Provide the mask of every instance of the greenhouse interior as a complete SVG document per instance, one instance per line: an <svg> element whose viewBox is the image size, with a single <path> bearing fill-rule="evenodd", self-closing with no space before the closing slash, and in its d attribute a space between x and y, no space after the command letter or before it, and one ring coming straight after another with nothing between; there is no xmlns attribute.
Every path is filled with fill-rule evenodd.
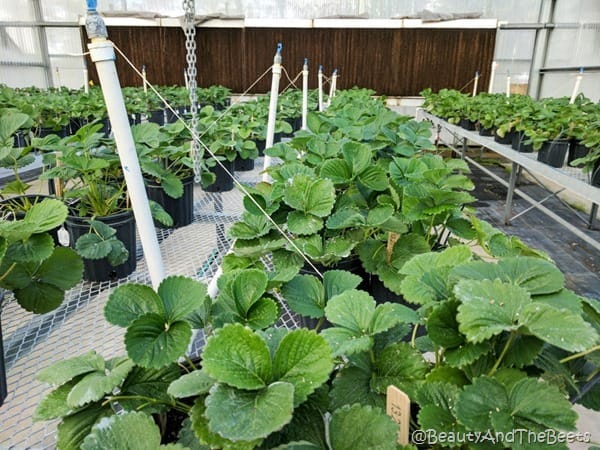
<svg viewBox="0 0 600 450"><path fill-rule="evenodd" d="M0 0L0 449L181 449L379 450L394 449L600 449L600 4L599 0L202 0Z"/></svg>

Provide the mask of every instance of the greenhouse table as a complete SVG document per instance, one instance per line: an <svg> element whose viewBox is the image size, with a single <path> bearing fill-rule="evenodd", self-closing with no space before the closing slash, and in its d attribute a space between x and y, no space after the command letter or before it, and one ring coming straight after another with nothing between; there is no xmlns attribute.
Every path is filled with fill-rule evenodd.
<svg viewBox="0 0 600 450"><path fill-rule="evenodd" d="M582 198L591 202L592 206L588 226L591 227L600 202L600 189L575 176L582 171L572 168L555 168L536 160L535 155L515 151L510 146L498 143L491 137L482 136L476 132L467 130L449 123L418 108L417 113L417 120L427 120L438 127L438 136L442 128L463 142L460 150L450 143L444 142L450 149L494 179L508 188L507 193L504 218L506 226L513 219L535 207L600 251L600 243L578 228L543 205L544 201L565 190L573 192ZM468 140L473 142L498 154L511 161L511 170L508 182L467 156L466 153ZM516 187L517 180L522 170L526 170L537 182L537 177L543 177L561 188L540 201L536 200ZM511 218L514 193L518 195L533 206Z"/></svg>

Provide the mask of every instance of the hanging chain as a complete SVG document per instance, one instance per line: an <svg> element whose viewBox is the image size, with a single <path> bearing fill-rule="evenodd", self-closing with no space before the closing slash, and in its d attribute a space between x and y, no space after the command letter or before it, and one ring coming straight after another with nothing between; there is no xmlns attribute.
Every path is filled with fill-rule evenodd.
<svg viewBox="0 0 600 450"><path fill-rule="evenodd" d="M197 77L196 60L196 39L195 16L195 0L183 0L184 18L184 32L186 37L185 48L186 46L187 78L187 86L189 91L191 120L191 127L193 136L197 135L198 129L197 86L196 75ZM202 152L198 139L192 139L190 151L193 163L194 179L197 184L201 179Z"/></svg>

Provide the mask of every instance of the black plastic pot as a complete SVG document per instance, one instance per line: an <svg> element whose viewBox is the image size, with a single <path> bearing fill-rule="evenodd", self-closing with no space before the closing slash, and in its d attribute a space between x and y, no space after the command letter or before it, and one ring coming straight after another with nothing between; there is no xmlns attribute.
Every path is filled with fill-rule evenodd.
<svg viewBox="0 0 600 450"><path fill-rule="evenodd" d="M515 132L507 132L504 137L500 137L495 130L494 134L494 138L495 142L506 145L511 145L514 133Z"/></svg>
<svg viewBox="0 0 600 450"><path fill-rule="evenodd" d="M255 160L250 158L246 159L243 159L238 157L234 161L234 170L237 171L250 171L254 169L255 165Z"/></svg>
<svg viewBox="0 0 600 450"><path fill-rule="evenodd" d="M112 266L106 258L95 260L83 259L84 267L83 279L87 281L97 282L115 280L125 277L133 272L136 268L137 263L136 246L136 234L135 219L132 211L128 210L110 216L94 218L110 226L116 230L116 237L123 242L129 253L128 259L124 263L117 266ZM90 231L89 218L72 216L68 216L66 222L66 228L69 233L70 245L74 249L77 239Z"/></svg>
<svg viewBox="0 0 600 450"><path fill-rule="evenodd" d="M559 168L563 166L569 147L569 142L566 140L556 140L552 141L548 141L542 144L542 146L538 152L537 160L553 167Z"/></svg>
<svg viewBox="0 0 600 450"><path fill-rule="evenodd" d="M214 183L208 186L203 188L204 191L209 192L224 192L231 191L234 186L233 180L226 171L222 168L220 164L216 164L215 166L210 168L209 170L216 175L216 179ZM234 170L234 165L233 161L225 160L221 162L229 172L229 173L233 174Z"/></svg>
<svg viewBox="0 0 600 450"><path fill-rule="evenodd" d="M590 149L576 140L572 140L574 141L570 141L567 159L567 165L571 166L571 162L579 158L586 156L589 152Z"/></svg>
<svg viewBox="0 0 600 450"><path fill-rule="evenodd" d="M480 126L479 130L479 134L482 136L488 136L490 137L494 135L494 129L492 128L485 128Z"/></svg>
<svg viewBox="0 0 600 450"><path fill-rule="evenodd" d="M52 134L56 135L60 137L65 137L69 135L69 128L68 126L64 126L56 130L52 128L48 128L42 127L38 128L36 136L42 138L51 134Z"/></svg>
<svg viewBox="0 0 600 450"><path fill-rule="evenodd" d="M171 197L165 193L161 185L146 181L146 189L149 199L155 201L162 206L165 210L173 218L173 229L191 224L194 217L194 198L193 194L194 186L194 177L191 176L182 180L183 186L183 195L176 199ZM155 225L160 228L165 228L165 226L155 221Z"/></svg>
<svg viewBox="0 0 600 450"><path fill-rule="evenodd" d="M533 146L530 144L525 144L524 141L528 139L523 132L518 132L518 131L513 134L512 141L512 148L520 152L529 153L533 152Z"/></svg>
<svg viewBox="0 0 600 450"><path fill-rule="evenodd" d="M169 109L167 108L165 111L165 123L173 123L177 121L178 119L176 115ZM185 108L180 106L178 107L174 107L174 108L177 112L180 117L184 114Z"/></svg>
<svg viewBox="0 0 600 450"><path fill-rule="evenodd" d="M164 110L154 110L146 114L146 118L147 122L154 123L155 123L162 126L165 122L165 115Z"/></svg>
<svg viewBox="0 0 600 450"><path fill-rule="evenodd" d="M17 131L13 136L13 147L16 148L22 148L27 146L27 142L24 133L20 131Z"/></svg>
<svg viewBox="0 0 600 450"><path fill-rule="evenodd" d="M476 129L476 122L469 119L464 119L464 118L460 120L459 125L461 127L466 130L471 131L475 131Z"/></svg>
<svg viewBox="0 0 600 450"><path fill-rule="evenodd" d="M266 141L265 139L255 139L255 143L259 154L259 156L264 156L264 153Z"/></svg>

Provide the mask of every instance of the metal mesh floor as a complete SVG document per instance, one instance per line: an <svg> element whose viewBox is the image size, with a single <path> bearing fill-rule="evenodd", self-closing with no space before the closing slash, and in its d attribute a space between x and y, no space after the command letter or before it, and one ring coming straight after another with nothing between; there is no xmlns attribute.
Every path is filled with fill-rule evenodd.
<svg viewBox="0 0 600 450"><path fill-rule="evenodd" d="M0 449L38 449L55 448L56 422L32 422L31 416L42 397L50 391L50 387L35 380L35 375L42 369L57 361L79 355L93 349L106 358L125 354L123 342L124 329L110 325L104 319L103 308L113 288L126 282L151 283L138 241L138 261L136 271L126 278L116 281L96 283L84 282L68 292L62 306L49 314L35 315L24 310L8 296L1 308L2 329L7 374L8 392L4 405L0 407ZM198 185L194 188L194 220L192 224L178 229L156 230L167 275L183 275L210 282L230 244L226 236L227 228L239 218L243 210L242 203L243 194L238 190L218 194L205 192ZM236 173L236 178L243 183L251 184L260 179L259 171L262 167L262 159L258 159L254 171ZM296 318L285 307L280 325L290 328L297 327ZM193 356L199 354L203 345L203 334L198 332L188 352Z"/></svg>

